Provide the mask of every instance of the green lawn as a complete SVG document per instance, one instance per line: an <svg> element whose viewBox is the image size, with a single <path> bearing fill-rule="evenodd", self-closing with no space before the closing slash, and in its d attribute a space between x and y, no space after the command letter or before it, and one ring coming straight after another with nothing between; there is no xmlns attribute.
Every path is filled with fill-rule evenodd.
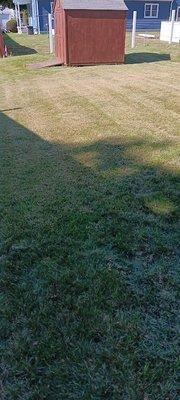
<svg viewBox="0 0 180 400"><path fill-rule="evenodd" d="M178 392L176 380L178 365L177 353L178 325L177 291L178 287L178 146L180 90L179 46L161 43L157 40L144 44L141 38L133 53L127 41L126 65L99 66L76 68L57 67L48 69L28 71L25 64L49 58L47 36L19 36L15 34L6 38L11 56L0 61L0 163L1 213L0 236L1 288L1 400L178 400Z"/></svg>

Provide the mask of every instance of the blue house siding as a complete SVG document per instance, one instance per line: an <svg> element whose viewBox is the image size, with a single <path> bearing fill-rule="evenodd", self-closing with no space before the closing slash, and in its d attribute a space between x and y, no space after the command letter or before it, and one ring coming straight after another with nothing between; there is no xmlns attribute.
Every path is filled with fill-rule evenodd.
<svg viewBox="0 0 180 400"><path fill-rule="evenodd" d="M160 30L161 21L169 19L171 8L171 0L167 1L161 0L124 0L129 10L127 16L127 30L132 30L132 21L133 11L137 10L137 30L144 30L155 31ZM51 12L51 4L54 0L36 0L37 4L37 12L36 17L32 17L32 8L30 3L29 8L29 23L33 25L36 29L38 25L41 32L48 32L48 13ZM144 18L144 9L145 3L154 3L154 2L159 4L159 13L158 18ZM180 6L180 0L174 0L172 4L172 9L177 9L178 6Z"/></svg>
<svg viewBox="0 0 180 400"><path fill-rule="evenodd" d="M48 0L39 0L38 3L39 21L40 28L40 32L47 32L48 30L48 13L52 12L51 11L51 2Z"/></svg>
<svg viewBox="0 0 180 400"><path fill-rule="evenodd" d="M152 1L154 0L139 1L125 0L125 2L128 8L127 23L127 30L131 30L132 28L132 21L133 11L137 11L137 30L146 30L155 31L160 30L161 22L165 20L168 20L170 16L171 6L171 1ZM159 11L158 18L144 18L144 12L145 4L147 3L155 3L159 4ZM177 4L180 0L175 0L173 3L172 8L175 9L177 8Z"/></svg>
<svg viewBox="0 0 180 400"><path fill-rule="evenodd" d="M128 13L128 19L130 18L131 20L132 16L132 12L136 10L138 14L138 18L141 19L146 19L148 18L144 18L144 9L145 3L151 3L151 0L143 1L133 1L125 0L125 2L129 10ZM156 1L155 3L159 4L159 19L163 20L169 18L170 10L170 1L168 2L160 2ZM153 21L157 18L154 18ZM153 1L152 2L153 4Z"/></svg>

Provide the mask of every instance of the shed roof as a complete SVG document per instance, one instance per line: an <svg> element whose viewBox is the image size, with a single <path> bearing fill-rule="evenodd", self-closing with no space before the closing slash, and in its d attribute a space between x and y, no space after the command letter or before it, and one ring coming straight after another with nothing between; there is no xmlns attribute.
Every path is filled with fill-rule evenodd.
<svg viewBox="0 0 180 400"><path fill-rule="evenodd" d="M61 0L61 5L63 9L80 9L87 10L85 9L92 10L125 10L129 9L125 6L124 0Z"/></svg>

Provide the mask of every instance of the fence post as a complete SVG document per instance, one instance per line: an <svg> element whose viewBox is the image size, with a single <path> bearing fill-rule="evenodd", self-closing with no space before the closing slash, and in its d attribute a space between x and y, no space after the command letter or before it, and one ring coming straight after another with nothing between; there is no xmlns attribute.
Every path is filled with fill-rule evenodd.
<svg viewBox="0 0 180 400"><path fill-rule="evenodd" d="M132 38L131 47L134 48L136 43L136 29L137 15L137 11L134 11L133 14L133 19L132 34Z"/></svg>
<svg viewBox="0 0 180 400"><path fill-rule="evenodd" d="M173 43L172 42L173 36L174 27L175 17L176 11L174 10L172 10L171 20L170 23L171 21L170 29L170 33L169 44Z"/></svg>
<svg viewBox="0 0 180 400"><path fill-rule="evenodd" d="M50 53L53 53L53 41L52 26L52 14L50 13L48 13L48 19L49 35L49 47Z"/></svg>
<svg viewBox="0 0 180 400"><path fill-rule="evenodd" d="M21 19L20 10L20 6L18 2L17 4L17 10L18 20L17 24L18 26L17 27L19 35L20 34L22 34L21 25Z"/></svg>

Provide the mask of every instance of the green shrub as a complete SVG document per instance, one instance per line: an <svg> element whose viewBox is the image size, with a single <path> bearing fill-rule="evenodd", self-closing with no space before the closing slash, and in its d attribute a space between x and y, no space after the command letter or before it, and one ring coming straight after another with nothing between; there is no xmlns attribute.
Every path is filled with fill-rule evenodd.
<svg viewBox="0 0 180 400"><path fill-rule="evenodd" d="M9 20L6 24L6 27L7 31L11 32L15 32L16 34L17 30L17 23L15 19L13 19Z"/></svg>

